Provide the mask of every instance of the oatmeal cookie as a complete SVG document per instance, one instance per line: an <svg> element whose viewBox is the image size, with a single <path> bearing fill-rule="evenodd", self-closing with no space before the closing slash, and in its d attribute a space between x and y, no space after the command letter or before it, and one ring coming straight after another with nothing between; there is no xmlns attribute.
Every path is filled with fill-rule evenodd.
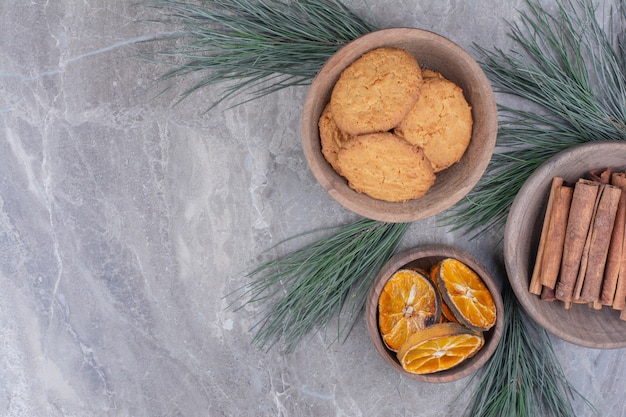
<svg viewBox="0 0 626 417"><path fill-rule="evenodd" d="M407 51L397 48L381 47L368 52L355 61L343 71L333 89L330 100L332 113L335 121L341 130L351 135L356 135L390 130L400 122L417 102L422 78L420 66L414 57Z"/></svg>
<svg viewBox="0 0 626 417"><path fill-rule="evenodd" d="M473 119L470 106L464 98L462 90L457 85L440 75L427 74L422 84L419 100L406 117L396 127L393 132L411 143L424 149L424 153L431 162L435 172L439 172L458 162L465 152L469 144L472 132Z"/></svg>
<svg viewBox="0 0 626 417"><path fill-rule="evenodd" d="M388 132L359 135L349 140L338 153L338 162L343 176L348 180L349 186L358 192L364 193L376 199L394 202L405 202L425 195L436 179L431 164L420 148L412 145L393 134Z"/></svg>
<svg viewBox="0 0 626 417"><path fill-rule="evenodd" d="M330 110L330 104L327 104L324 109L318 123L320 136L322 153L327 161L337 173L342 174L337 163L337 155L339 151L350 138L350 136L339 129L334 120Z"/></svg>

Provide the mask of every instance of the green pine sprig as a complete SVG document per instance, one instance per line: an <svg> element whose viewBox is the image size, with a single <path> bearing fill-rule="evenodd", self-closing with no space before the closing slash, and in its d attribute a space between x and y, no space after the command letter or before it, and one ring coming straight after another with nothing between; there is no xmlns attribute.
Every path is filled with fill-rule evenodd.
<svg viewBox="0 0 626 417"><path fill-rule="evenodd" d="M168 46L152 52L149 56L174 67L160 78L160 82L193 79L191 86L182 92L180 101L204 87L223 83L223 93L209 105L209 110L223 101L245 93L250 96L238 103L243 103L289 87L309 84L327 59L342 46L360 36L375 30L375 26L338 0L201 0L197 3L168 0L151 0L150 6L160 10L161 16L157 21L180 30L158 40Z"/></svg>
<svg viewBox="0 0 626 417"><path fill-rule="evenodd" d="M558 16L553 17L535 0L527 0L528 12L522 13L520 23L511 26L511 35L518 49L509 53L476 48L484 56L483 67L499 92L521 98L537 106L541 111L529 111L500 106L499 146L483 180L467 198L459 215L452 218L452 226L477 230L503 225L510 204L523 182L540 164L560 150L582 141L601 139L623 140L625 121L624 0L620 0L620 12L615 34L606 34L596 20L591 0L557 0ZM201 0L193 4L169 0L153 0L152 5L164 12L162 22L182 29L163 41L172 41L172 48L155 52L154 56L174 64L174 69L163 76L162 80L197 79L182 95L181 100L201 88L225 82L224 93L208 107L247 92L251 100L291 86L308 84L328 57L344 44L376 28L337 0ZM261 348L270 348L279 342L289 352L294 350L306 335L336 319L348 318L339 324L337 338L345 336L361 312L372 280L395 251L410 225L359 219L308 245L253 268L239 298L243 305L260 306L253 342ZM571 404L574 393L561 372L547 333L539 330L540 342L538 346L521 318L521 310L509 292L505 297L505 332L496 352L485 367L466 413L473 416L574 415Z"/></svg>
<svg viewBox="0 0 626 417"><path fill-rule="evenodd" d="M252 342L260 348L270 348L278 342L286 352L292 352L306 335L316 328L327 326L333 320L339 320L337 339L345 337L362 311L371 283L382 267L392 256L409 227L410 223L385 223L367 219L361 219L338 228L334 232L283 256L260 264L246 274L250 281L236 299L243 301L242 307L246 305L259 305L263 307L258 314L259 318L253 329L256 333Z"/></svg>
<svg viewBox="0 0 626 417"><path fill-rule="evenodd" d="M514 295L510 286L506 282L503 289L504 323L502 337L493 355L480 372L472 376L472 394L463 417L499 417L503 416L516 417L531 416L554 417L572 417L576 415L572 403L576 396L580 397L590 410L595 411L594 407L576 391L567 379L556 356L549 336L545 330L539 328L525 316Z"/></svg>
<svg viewBox="0 0 626 417"><path fill-rule="evenodd" d="M443 223L476 235L492 228L502 229L512 202L527 178L543 163L560 151L579 143L601 140L626 140L626 0L619 0L618 8L612 14L612 23L606 31L596 17L596 7L591 0L556 0L557 14L552 13L536 0L526 0L526 10L520 12L519 21L510 25L510 34L515 46L509 51L493 50L475 46L481 57L481 65L497 92L519 99L520 107L499 106L500 121L496 151L481 181L444 219ZM522 106L533 107L532 111L524 110Z"/></svg>

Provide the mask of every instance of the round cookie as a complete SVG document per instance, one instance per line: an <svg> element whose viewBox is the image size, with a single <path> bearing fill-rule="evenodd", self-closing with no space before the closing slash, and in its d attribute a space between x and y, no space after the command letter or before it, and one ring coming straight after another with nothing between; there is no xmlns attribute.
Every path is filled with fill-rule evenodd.
<svg viewBox="0 0 626 417"><path fill-rule="evenodd" d="M351 137L338 128L333 118L330 108L330 104L327 104L324 109L318 123L321 145L322 154L337 173L341 174L337 161L337 155L339 151L350 138Z"/></svg>
<svg viewBox="0 0 626 417"><path fill-rule="evenodd" d="M375 199L393 202L403 202L424 196L435 181L435 176L430 162L419 147L414 146L393 134L388 132L383 132L356 136L347 142L338 154L338 161L342 174L348 181L350 187Z"/></svg>
<svg viewBox="0 0 626 417"><path fill-rule="evenodd" d="M442 74L436 71L427 69L422 69L422 77L423 79L432 78L443 78Z"/></svg>
<svg viewBox="0 0 626 417"><path fill-rule="evenodd" d="M375 49L364 54L343 70L339 79L332 90L330 102L334 119L341 130L351 135L356 135L390 130L400 122L417 102L422 79L421 70L417 61L412 55L403 49L383 47Z"/></svg>
<svg viewBox="0 0 626 417"><path fill-rule="evenodd" d="M394 133L415 145L424 149L425 154L432 164L435 172L439 172L458 162L465 152L469 144L472 132L473 121L470 106L465 99L461 90L457 85L441 76L428 75L423 81L419 100L406 117L394 128Z"/></svg>

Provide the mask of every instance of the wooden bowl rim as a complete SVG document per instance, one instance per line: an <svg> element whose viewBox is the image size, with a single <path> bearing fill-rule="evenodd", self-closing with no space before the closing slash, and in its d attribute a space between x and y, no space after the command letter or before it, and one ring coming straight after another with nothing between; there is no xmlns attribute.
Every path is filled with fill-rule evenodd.
<svg viewBox="0 0 626 417"><path fill-rule="evenodd" d="M463 198L476 184L483 175L495 147L497 132L497 107L491 84L479 65L466 51L453 41L431 31L415 28L400 27L378 30L362 36L344 46L328 59L311 83L303 108L301 126L301 133L304 155L311 170L317 180L333 199L349 210L364 217L385 222L410 222L431 217L451 207ZM436 197L428 195L405 203L395 203L378 200L356 192L347 186L347 181L332 169L321 153L317 122L321 113L313 110L320 104L316 93L319 86L328 83L333 85L343 68L369 50L384 46L399 46L401 42L409 43L421 42L431 44L455 58L455 63L463 62L464 78L472 80L471 88L464 90L464 94L473 96L472 113L477 114L479 110L484 117L474 118L472 140L464 159L472 148L472 164L463 165L466 169L458 172L456 187L439 187L436 185L454 176L453 167L438 174L437 180L431 191L436 188L441 191ZM445 77L445 69L435 68L442 71ZM439 195L445 193L441 199Z"/></svg>
<svg viewBox="0 0 626 417"><path fill-rule="evenodd" d="M626 142L604 141L594 141L573 146L556 154L545 162L531 174L519 191L510 208L504 232L504 258L508 279L518 301L529 317L550 333L565 341L584 347L600 349L626 348L626 323L615 316L615 331L612 336L600 334L596 334L585 337L575 330L580 330L581 320L592 320L605 323L598 317L616 315L605 306L602 311L591 311L587 314L566 312L561 305L542 301L528 291L528 287L532 270L528 260L521 259L523 252L520 245L521 235L525 229L532 237L534 233L527 230L535 229L534 242L521 242L530 247L528 256L534 261L538 237L536 230L542 224L551 178L563 175L563 166L578 166L580 176L586 175L589 170L606 167L602 162L582 162L592 157L597 158L604 154L608 158L623 158L622 169L626 169ZM568 326L559 326L543 313L544 309L559 309L566 313L570 313L571 321ZM539 201L544 208L539 209L532 207L529 199L539 193L546 196ZM539 218L529 219L528 224L524 220L534 210L541 214ZM572 310L578 311L589 307L573 305ZM560 318L567 320L569 315L556 311Z"/></svg>
<svg viewBox="0 0 626 417"><path fill-rule="evenodd" d="M402 374L415 380L433 383L441 383L454 381L471 374L482 367L493 354L501 338L504 325L504 306L499 286L491 274L474 256L463 250L444 244L424 244L400 252L392 257L383 267L373 282L369 292L366 304L366 319L369 336L378 352L386 363ZM485 344L475 356L451 369L431 374L422 375L410 373L403 368L398 361L395 353L386 348L380 334L378 327L378 298L385 284L394 272L412 263L429 258L441 259L448 258L455 258L463 262L475 271L481 278L492 294L496 307L496 323L489 331L485 332Z"/></svg>

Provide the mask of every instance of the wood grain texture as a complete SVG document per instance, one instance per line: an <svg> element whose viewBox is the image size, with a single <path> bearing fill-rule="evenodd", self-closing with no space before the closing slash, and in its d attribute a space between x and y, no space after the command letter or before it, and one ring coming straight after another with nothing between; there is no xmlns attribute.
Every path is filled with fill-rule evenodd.
<svg viewBox="0 0 626 417"><path fill-rule="evenodd" d="M377 31L361 37L345 46L329 59L312 82L304 104L301 125L303 151L312 172L317 180L330 196L346 208L364 217L387 222L409 222L433 216L449 208L462 199L476 184L484 172L493 153L497 132L497 112L495 98L489 82L481 68L467 52L450 40L429 31L411 28L394 28ZM445 77L462 88L466 99L471 106L474 123L470 144L463 158L456 164L438 174L436 182L425 196L403 203L386 202L374 199L351 189L344 178L335 172L322 154L318 126L318 120L343 69L366 52L378 47L399 47L407 50L416 58L421 67L438 71Z"/></svg>
<svg viewBox="0 0 626 417"><path fill-rule="evenodd" d="M380 271L371 287L366 303L366 320L369 335L375 347L385 362L402 374L416 380L434 383L450 382L471 374L482 367L493 354L502 336L503 324L503 303L501 295L501 290L491 274L469 253L447 245L437 244L432 244L411 248L400 252L391 258ZM490 330L484 333L485 339L485 344L475 356L451 369L431 374L420 375L407 372L398 361L395 353L386 348L382 340L378 327L378 299L383 288L388 279L398 270L405 267L414 267L427 270L439 261L449 257L458 259L466 264L479 275L492 294L496 307L497 314L496 323Z"/></svg>
<svg viewBox="0 0 626 417"><path fill-rule="evenodd" d="M560 302L545 302L535 295L529 293L528 288L540 236L542 219L545 211L551 182L555 176L563 177L566 181L573 182L593 169L608 167L615 171L626 171L626 143L616 142L593 142L586 144L575 146L558 154L539 167L528 179L519 192L511 207L505 228L504 243L505 265L511 285L520 303L531 318L548 331L561 339L581 346L602 349L608 349L626 347L626 322L619 319L619 312L607 307L597 311L592 309L585 304L573 304L569 310L565 310Z"/></svg>

